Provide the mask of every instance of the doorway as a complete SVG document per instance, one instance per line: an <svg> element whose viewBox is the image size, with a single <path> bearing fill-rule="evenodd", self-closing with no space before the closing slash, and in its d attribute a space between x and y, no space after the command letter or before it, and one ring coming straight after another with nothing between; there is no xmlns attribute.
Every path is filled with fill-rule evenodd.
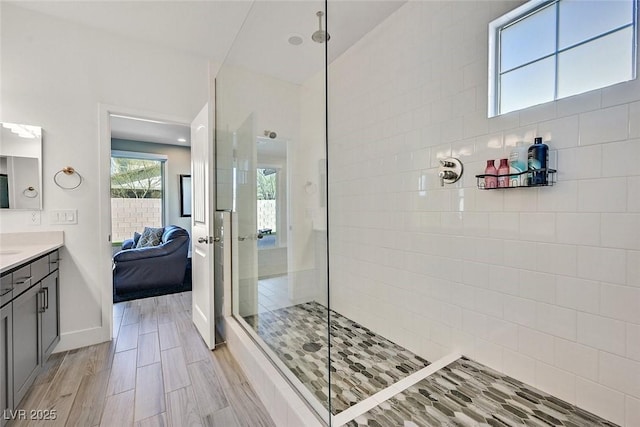
<svg viewBox="0 0 640 427"><path fill-rule="evenodd" d="M113 255L121 246L114 247L114 231L113 227L111 171L112 167L112 146L120 151L125 151L150 154L162 163L160 175L165 188L155 190L162 192L160 206L162 210L160 217L161 225L168 225L174 223L190 232L191 226L190 217L180 217L180 187L179 175L190 174L191 155L190 150L190 119L116 106L100 105L100 236L104 236L100 266L104 280L102 287L102 332L104 339L109 340L114 336L113 305L114 290L113 285ZM122 147L123 141L128 141L129 147ZM177 131L186 128L186 134ZM173 154L182 153L177 157ZM163 153L168 148L169 153Z"/></svg>

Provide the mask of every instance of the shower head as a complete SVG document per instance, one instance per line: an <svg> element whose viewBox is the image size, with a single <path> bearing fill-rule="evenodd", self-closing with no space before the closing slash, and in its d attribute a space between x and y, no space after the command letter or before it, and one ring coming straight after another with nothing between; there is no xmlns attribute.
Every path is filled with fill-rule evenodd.
<svg viewBox="0 0 640 427"><path fill-rule="evenodd" d="M322 16L325 14L321 11L319 11L315 14L318 16L319 24L319 29L313 33L311 38L315 42L320 43L324 43L324 42L329 40L330 36L326 31L322 30Z"/></svg>

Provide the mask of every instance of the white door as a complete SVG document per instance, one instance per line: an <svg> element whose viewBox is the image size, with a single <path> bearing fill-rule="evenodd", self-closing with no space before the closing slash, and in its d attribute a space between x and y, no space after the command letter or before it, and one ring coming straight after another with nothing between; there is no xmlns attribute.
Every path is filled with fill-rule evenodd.
<svg viewBox="0 0 640 427"><path fill-rule="evenodd" d="M192 213L192 315L193 321L206 344L211 349L215 347L214 281L214 247L213 243L214 229L214 199L213 194L214 164L213 125L213 113L207 103L191 124Z"/></svg>

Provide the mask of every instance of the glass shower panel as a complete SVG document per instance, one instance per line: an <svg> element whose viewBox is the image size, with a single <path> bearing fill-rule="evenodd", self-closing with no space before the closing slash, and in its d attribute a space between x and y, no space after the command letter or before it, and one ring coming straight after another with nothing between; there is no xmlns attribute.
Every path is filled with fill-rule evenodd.
<svg viewBox="0 0 640 427"><path fill-rule="evenodd" d="M217 209L232 210L233 245L232 254L232 314L323 421L330 425L329 406L328 290L326 220L326 146L325 45L313 41L311 36L318 28L317 11L325 12L323 1L287 2L254 2L216 78L216 125Z"/></svg>

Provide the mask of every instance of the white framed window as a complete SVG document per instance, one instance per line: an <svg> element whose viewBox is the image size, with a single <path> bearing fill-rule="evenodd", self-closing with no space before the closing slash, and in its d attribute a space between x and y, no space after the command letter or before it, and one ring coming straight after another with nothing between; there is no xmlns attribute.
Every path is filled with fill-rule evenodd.
<svg viewBox="0 0 640 427"><path fill-rule="evenodd" d="M637 2L633 0L533 0L489 23L489 94L488 117L494 116L597 89L636 78L637 14Z"/></svg>
<svg viewBox="0 0 640 427"><path fill-rule="evenodd" d="M161 227L165 226L167 219L166 177L165 168L168 157L162 154L111 150L111 196L112 242L116 243L132 237L135 231L141 232L146 227Z"/></svg>

